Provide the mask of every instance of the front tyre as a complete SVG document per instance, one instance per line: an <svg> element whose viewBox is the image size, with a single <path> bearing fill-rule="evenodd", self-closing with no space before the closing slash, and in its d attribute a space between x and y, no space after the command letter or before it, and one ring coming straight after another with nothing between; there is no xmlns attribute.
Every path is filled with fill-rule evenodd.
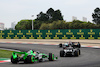
<svg viewBox="0 0 100 67"><path fill-rule="evenodd" d="M39 62L42 62L44 60L42 59L38 59Z"/></svg>
<svg viewBox="0 0 100 67"><path fill-rule="evenodd" d="M49 54L49 61L53 61L54 59L54 54L50 53Z"/></svg>

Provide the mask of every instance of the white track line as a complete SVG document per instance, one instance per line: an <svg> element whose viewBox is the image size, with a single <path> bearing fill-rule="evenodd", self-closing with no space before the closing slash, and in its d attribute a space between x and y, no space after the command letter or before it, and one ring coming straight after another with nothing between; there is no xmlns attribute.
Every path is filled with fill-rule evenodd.
<svg viewBox="0 0 100 67"><path fill-rule="evenodd" d="M1 43L11 43L22 44L37 44L48 45L59 45L57 44L50 44L38 43L28 43L16 42L0 42ZM100 48L100 46L92 46L82 45L82 47L86 47L95 48Z"/></svg>

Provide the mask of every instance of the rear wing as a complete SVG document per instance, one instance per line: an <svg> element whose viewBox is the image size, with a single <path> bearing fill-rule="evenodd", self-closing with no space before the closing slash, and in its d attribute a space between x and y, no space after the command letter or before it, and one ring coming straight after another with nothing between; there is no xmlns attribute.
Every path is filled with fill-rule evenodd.
<svg viewBox="0 0 100 67"><path fill-rule="evenodd" d="M71 42L74 43L81 43L79 42ZM63 43L69 43L67 42L60 42Z"/></svg>
<svg viewBox="0 0 100 67"><path fill-rule="evenodd" d="M26 52L14 52L11 54L26 54Z"/></svg>
<svg viewBox="0 0 100 67"><path fill-rule="evenodd" d="M24 54L23 58L24 60L27 56L28 55L27 52L14 52L12 53L13 59L15 59L22 56Z"/></svg>

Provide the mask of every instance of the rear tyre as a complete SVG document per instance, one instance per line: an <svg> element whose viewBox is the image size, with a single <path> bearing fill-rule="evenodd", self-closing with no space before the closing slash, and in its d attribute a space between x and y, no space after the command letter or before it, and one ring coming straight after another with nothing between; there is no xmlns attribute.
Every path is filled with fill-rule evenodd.
<svg viewBox="0 0 100 67"><path fill-rule="evenodd" d="M74 56L78 57L79 55L79 51L75 51Z"/></svg>
<svg viewBox="0 0 100 67"><path fill-rule="evenodd" d="M11 57L11 61L13 64L17 64L18 62L18 57L14 59L12 55Z"/></svg>
<svg viewBox="0 0 100 67"><path fill-rule="evenodd" d="M81 55L81 52L79 48L79 55Z"/></svg>
<svg viewBox="0 0 100 67"><path fill-rule="evenodd" d="M49 54L49 61L53 61L54 59L54 54L50 53Z"/></svg>
<svg viewBox="0 0 100 67"><path fill-rule="evenodd" d="M80 43L77 44L79 49L80 47L81 49L81 44Z"/></svg>
<svg viewBox="0 0 100 67"><path fill-rule="evenodd" d="M24 63L34 63L35 58L32 56L34 55L31 55L27 56L27 57L24 61Z"/></svg>
<svg viewBox="0 0 100 67"><path fill-rule="evenodd" d="M60 57L64 57L64 53L65 53L62 49L60 52Z"/></svg>
<svg viewBox="0 0 100 67"><path fill-rule="evenodd" d="M62 46L61 42L59 45L59 48L63 47Z"/></svg>

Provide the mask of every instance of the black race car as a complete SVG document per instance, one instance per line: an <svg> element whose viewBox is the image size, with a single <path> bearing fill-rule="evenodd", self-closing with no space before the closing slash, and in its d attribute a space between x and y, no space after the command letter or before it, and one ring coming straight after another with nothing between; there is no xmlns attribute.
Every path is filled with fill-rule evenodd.
<svg viewBox="0 0 100 67"><path fill-rule="evenodd" d="M78 57L81 53L80 49L81 45L79 44L75 45L75 43L66 43L62 45L63 49L63 50L60 51L60 57L71 56L77 56Z"/></svg>
<svg viewBox="0 0 100 67"><path fill-rule="evenodd" d="M72 42L71 41L64 43L60 43L59 46L60 48L69 46L70 44L72 47L76 47L81 48L81 44L78 42Z"/></svg>

